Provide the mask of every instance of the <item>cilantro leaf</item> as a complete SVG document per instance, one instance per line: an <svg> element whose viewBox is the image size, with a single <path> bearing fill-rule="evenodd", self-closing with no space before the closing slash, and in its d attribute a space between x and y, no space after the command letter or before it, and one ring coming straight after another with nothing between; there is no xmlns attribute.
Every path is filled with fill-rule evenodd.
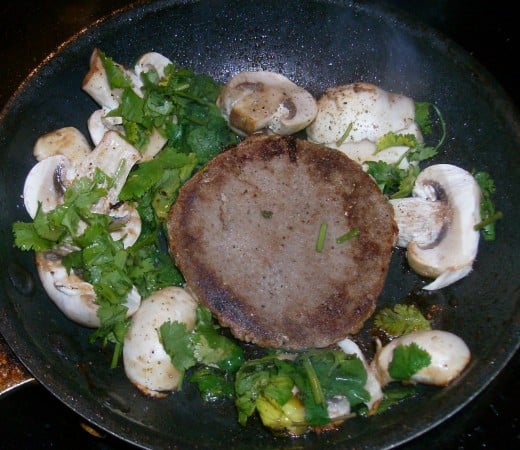
<svg viewBox="0 0 520 450"><path fill-rule="evenodd" d="M367 378L367 374L361 361L355 355L346 355L343 351L329 350L310 350L300 354L293 360L280 359L276 353L244 363L237 373L235 384L236 397L235 401L239 414L239 422L244 426L248 419L256 411L258 399L267 398L271 402L276 402L281 409L293 396L293 386L298 387L298 397L302 399L305 407L305 421L307 425L320 426L330 423L328 415L326 399L338 395L347 397L351 405L358 405L369 400L370 396L364 387Z"/></svg>
<svg viewBox="0 0 520 450"><path fill-rule="evenodd" d="M159 334L161 342L166 352L170 357L174 366L180 371L184 371L198 364L208 366L216 366L224 372L234 373L244 362L243 351L237 343L218 333L213 321L211 313L200 305L197 309L197 320L193 330L188 330L185 324L177 322L164 322L159 329Z"/></svg>
<svg viewBox="0 0 520 450"><path fill-rule="evenodd" d="M390 132L381 137L376 143L376 153L393 146L406 146L410 148L394 163L387 163L383 161L366 161L367 172L376 182L384 194L391 198L402 198L410 195L420 170L418 163L431 158L437 154L446 137L446 125L438 108L433 103L416 102L415 119L424 136L432 133L433 125L430 116L430 108L437 113L441 129L441 137L435 146L430 146L418 141L415 135ZM406 169L400 169L400 164L405 157L412 164Z"/></svg>
<svg viewBox="0 0 520 450"><path fill-rule="evenodd" d="M476 229L480 230L484 239L488 241L494 240L496 236L495 227L495 222L503 217L500 211L497 212L492 198L496 190L494 182L489 173L481 171L473 174L473 175L481 190L482 194L480 205L481 222L477 224Z"/></svg>
<svg viewBox="0 0 520 450"><path fill-rule="evenodd" d="M99 55L104 67L110 87L114 89L115 88L125 88L131 86L131 82L129 77L124 72L119 64L115 63L113 59L109 57L103 52L99 51Z"/></svg>
<svg viewBox="0 0 520 450"><path fill-rule="evenodd" d="M427 102L415 102L415 120L424 136L432 133L432 122L430 116L430 111L431 103Z"/></svg>
<svg viewBox="0 0 520 450"><path fill-rule="evenodd" d="M190 376L189 381L196 385L204 401L214 401L223 398L227 398L232 399L234 396L234 380L226 373L216 368L205 366L199 368Z"/></svg>
<svg viewBox="0 0 520 450"><path fill-rule="evenodd" d="M419 167L411 165L406 169L400 169L397 164L390 164L383 161L367 161L367 172L374 180L376 182L383 193L391 198L402 198L408 196L412 191L416 179L420 171Z"/></svg>
<svg viewBox="0 0 520 450"><path fill-rule="evenodd" d="M124 74L117 64L105 56L103 60L110 82L116 84L123 89L120 106L109 112L109 116L122 117L126 138L141 151L148 146L150 134L155 130L168 139L166 146L173 147L182 153L195 153L201 166L221 151L225 147L238 142L238 137L229 128L216 103L222 85L206 75L198 75L186 68L180 68L173 64L168 65L164 70L162 79L153 68L141 75L143 86L141 87L142 97L136 94L132 88L131 83L127 83Z"/></svg>
<svg viewBox="0 0 520 450"><path fill-rule="evenodd" d="M24 251L28 251L32 250L37 251L43 251L51 249L53 246L54 242L41 236L38 232L34 224L35 223L26 223L20 221L13 223L14 245Z"/></svg>
<svg viewBox="0 0 520 450"><path fill-rule="evenodd" d="M388 148L396 146L406 146L412 148L419 144L415 135L411 134L397 134L393 132L388 132L377 140L376 145L376 154Z"/></svg>
<svg viewBox="0 0 520 450"><path fill-rule="evenodd" d="M167 354L169 355L173 365L181 372L194 366L197 362L194 356L193 351L192 333L187 329L186 324L177 321L173 322L168 321L162 324L159 330L160 340Z"/></svg>
<svg viewBox="0 0 520 450"><path fill-rule="evenodd" d="M393 357L388 369L389 374L393 379L405 381L410 379L413 375L423 368L429 366L431 363L431 357L428 352L421 348L415 343L413 342L409 345L399 345L394 350Z"/></svg>
<svg viewBox="0 0 520 450"><path fill-rule="evenodd" d="M382 309L375 315L374 322L375 326L382 330L392 337L396 337L416 331L432 329L430 323L414 305L396 304L393 309L387 308Z"/></svg>

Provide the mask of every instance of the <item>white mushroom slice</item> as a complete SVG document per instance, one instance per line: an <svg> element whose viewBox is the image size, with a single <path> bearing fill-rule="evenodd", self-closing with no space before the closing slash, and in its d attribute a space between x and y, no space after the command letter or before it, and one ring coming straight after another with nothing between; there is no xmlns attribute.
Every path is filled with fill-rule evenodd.
<svg viewBox="0 0 520 450"><path fill-rule="evenodd" d="M172 61L163 55L159 53L155 52L149 52L142 55L139 59L135 65L134 71L138 77L143 73L147 72L151 69L154 69L158 74L161 79L164 75L164 71L165 67L172 64Z"/></svg>
<svg viewBox="0 0 520 450"><path fill-rule="evenodd" d="M90 67L89 71L84 77L82 85L83 90L89 94L98 104L105 108L110 110L118 107L120 99L121 91L111 89L101 57L100 50L96 48L91 55L90 60Z"/></svg>
<svg viewBox="0 0 520 450"><path fill-rule="evenodd" d="M123 359L125 372L130 381L144 394L154 397L163 397L166 391L171 391L177 389L182 379L182 373L174 367L169 356L165 351L160 341L158 330L164 322L183 322L189 330L194 329L197 303L184 289L177 287L168 287L154 293L143 301L140 308L132 318L131 324L125 337L123 349Z"/></svg>
<svg viewBox="0 0 520 450"><path fill-rule="evenodd" d="M381 349L381 342L377 342L379 347L372 363L373 369L377 374L383 386L394 380L388 372L390 364L394 356L394 350L399 346L408 346L414 343L427 352L431 358L431 363L414 374L409 381L419 383L441 386L445 386L459 376L471 359L471 354L469 348L461 338L450 332L438 330L427 330L408 334L395 339Z"/></svg>
<svg viewBox="0 0 520 450"><path fill-rule="evenodd" d="M122 89L117 88L111 89L106 71L102 61L100 50L96 48L91 55L89 72L84 77L82 85L83 90L89 94L99 105L106 109L111 110L117 108L120 102L122 93ZM133 91L142 98L142 94L140 89L142 85L141 81L134 72L130 71L119 64L115 63L130 80Z"/></svg>
<svg viewBox="0 0 520 450"><path fill-rule="evenodd" d="M480 206L481 192L477 182L469 172L456 166L447 164L431 165L419 174L413 190L413 196L422 200L392 200L396 222L399 228L399 242L407 243L407 260L414 271L425 277L436 278L435 281L422 288L427 290L440 289L461 279L470 273L477 254L479 239L479 232L473 228L480 222ZM415 207L413 215L409 212ZM431 205L432 201L438 205Z"/></svg>
<svg viewBox="0 0 520 450"><path fill-rule="evenodd" d="M114 218L114 222L121 225L121 228L110 233L113 239L117 241L122 239L124 247L127 248L133 245L137 240L141 232L141 225L142 225L140 216L136 208L126 203L119 203L110 208L108 214Z"/></svg>
<svg viewBox="0 0 520 450"><path fill-rule="evenodd" d="M394 163L402 159L403 153L409 149L403 146L388 148L376 154L376 143L381 137L390 132L398 134L411 134L415 136L418 142L423 142L423 137L415 121L415 104L412 99L403 95L388 92L372 84L366 83L354 83L328 89L318 101L318 112L314 121L306 130L308 139L314 142L339 149L358 162L382 160L389 163ZM400 167L407 168L408 162L403 159Z"/></svg>
<svg viewBox="0 0 520 450"><path fill-rule="evenodd" d="M313 121L317 112L317 106L314 97L306 90L298 86L283 75L266 71L249 72L245 71L233 77L225 87L217 100L217 104L232 129L241 136L246 136L260 130L267 129L275 133L285 135L292 134L303 129Z"/></svg>
<svg viewBox="0 0 520 450"><path fill-rule="evenodd" d="M36 267L43 286L47 294L61 311L70 319L81 325L89 327L99 327L100 323L97 313L99 307L96 301L96 296L93 286L73 273L68 273L61 261L61 256L51 252L36 252ZM140 304L141 298L136 288L134 286L126 300L125 305L128 309L127 316L130 316L136 312Z"/></svg>
<svg viewBox="0 0 520 450"><path fill-rule="evenodd" d="M44 159L32 167L25 180L23 192L24 204L29 215L34 219L40 202L43 212L47 212L55 208L63 202L63 195L66 189L75 177L75 172L69 159L62 155L54 155Z"/></svg>
<svg viewBox="0 0 520 450"><path fill-rule="evenodd" d="M109 205L116 203L119 194L133 166L140 158L140 153L118 133L114 131L110 131L106 133L101 141L89 155L82 161L77 169L78 177L84 176L91 179L98 168L102 170L105 174L115 179L114 185L108 192L106 198L103 199L104 211L108 210ZM97 209L103 210L103 207Z"/></svg>
<svg viewBox="0 0 520 450"><path fill-rule="evenodd" d="M373 411L375 408L383 398L383 392L378 379L371 366L367 362L365 357L358 345L349 338L346 338L336 344L347 354L355 354L362 362L364 367L367 372L367 380L365 384L365 389L370 393L370 399L366 404L369 409L369 412Z"/></svg>
<svg viewBox="0 0 520 450"><path fill-rule="evenodd" d="M85 136L75 127L66 127L50 132L40 137L36 142L33 151L35 158L40 161L51 156L60 155L64 155L74 164L76 164L90 153L91 148Z"/></svg>
<svg viewBox="0 0 520 450"><path fill-rule="evenodd" d="M107 115L108 111L102 108L92 113L88 120L88 128L91 139L94 145L98 145L101 141L105 133L112 130L123 133L122 121L122 117L108 117Z"/></svg>

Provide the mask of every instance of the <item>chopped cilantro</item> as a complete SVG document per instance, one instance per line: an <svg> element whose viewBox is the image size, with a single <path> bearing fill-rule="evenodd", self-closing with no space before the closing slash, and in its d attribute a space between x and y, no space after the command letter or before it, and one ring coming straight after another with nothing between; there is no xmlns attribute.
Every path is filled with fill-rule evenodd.
<svg viewBox="0 0 520 450"><path fill-rule="evenodd" d="M216 368L205 366L199 368L190 376L189 381L196 385L204 401L213 401L224 398L232 399L234 396L234 378Z"/></svg>
<svg viewBox="0 0 520 450"><path fill-rule="evenodd" d="M415 120L424 136L431 134L433 130L432 125L430 114L430 108L432 104L428 102L415 102Z"/></svg>
<svg viewBox="0 0 520 450"><path fill-rule="evenodd" d="M115 62L112 58L108 57L104 52L99 52L99 55L104 67L106 72L109 85L112 89L120 88L121 89L131 87L131 81L127 74L125 74L121 66Z"/></svg>
<svg viewBox="0 0 520 450"><path fill-rule="evenodd" d="M105 56L103 60L110 82L120 83L123 90L120 106L109 112L109 116L122 117L126 138L142 152L148 144L151 133L155 130L168 139L167 146L179 152L196 155L198 164L202 165L218 154L224 147L238 143L238 137L229 128L216 103L220 91L221 85L207 75L198 75L186 68L181 68L171 64L166 67L162 79L153 68L140 76L143 82L142 97L136 94L129 83L126 84L115 80L125 80L123 69Z"/></svg>
<svg viewBox="0 0 520 450"><path fill-rule="evenodd" d="M502 213L495 210L495 206L492 197L496 189L494 182L488 173L483 171L474 173L474 177L481 189L482 195L480 206L481 222L475 226L475 230L480 230L484 239L490 241L495 239L496 232L495 231L495 222L503 217Z"/></svg>
<svg viewBox="0 0 520 450"><path fill-rule="evenodd" d="M410 379L417 372L431 364L431 357L428 352L421 348L415 343L413 342L409 345L399 345L394 350L393 357L388 369L389 374L393 379L405 381Z"/></svg>
<svg viewBox="0 0 520 450"><path fill-rule="evenodd" d="M280 359L276 353L260 358L247 361L238 371L235 384L236 397L235 402L239 415L239 423L245 425L248 419L257 409L257 402L259 398L267 398L281 406L287 403L293 396L293 390L296 385L305 406L305 422L311 426L321 426L330 422L327 411L326 399L339 395L345 396L353 407L369 400L370 396L364 387L367 377L363 364L355 355L347 355L341 351L331 350L310 350L297 355L294 360L286 359Z"/></svg>
<svg viewBox="0 0 520 450"><path fill-rule="evenodd" d="M446 134L446 127L439 109L431 103L416 102L416 121L424 135L430 134L432 130L432 124L429 113L431 108L436 112L440 123L442 134L437 144L433 147L420 142L413 134L401 134L390 132L381 137L376 143L376 154L384 149L395 146L406 146L410 148L394 163L387 163L383 161L366 161L367 172L376 182L383 193L391 198L402 198L410 195L417 177L420 171L419 163L431 158L437 154L439 149L444 142ZM404 169L398 167L405 158L411 163L408 168Z"/></svg>
<svg viewBox="0 0 520 450"><path fill-rule="evenodd" d="M380 138L378 140L376 143L376 154L388 148L395 146L406 146L412 148L416 147L419 144L415 135L411 134L397 134L393 132L388 132Z"/></svg>
<svg viewBox="0 0 520 450"><path fill-rule="evenodd" d="M411 164L407 169L401 169L395 164L390 164L383 161L367 161L366 163L368 167L367 172L375 180L382 192L392 198L401 198L409 196L412 191L416 179L420 171L420 167Z"/></svg>
<svg viewBox="0 0 520 450"><path fill-rule="evenodd" d="M198 306L196 324L194 330L188 330L185 324L177 322L165 322L159 327L160 340L166 352L170 357L173 365L182 372L193 367L198 364L215 367L226 373L234 373L242 364L244 360L243 350L238 344L219 333L218 328L213 322L212 316L208 309Z"/></svg>
<svg viewBox="0 0 520 450"><path fill-rule="evenodd" d="M396 337L416 331L432 329L430 323L414 305L396 304L393 309L385 308L376 313L374 320L374 324L390 336Z"/></svg>

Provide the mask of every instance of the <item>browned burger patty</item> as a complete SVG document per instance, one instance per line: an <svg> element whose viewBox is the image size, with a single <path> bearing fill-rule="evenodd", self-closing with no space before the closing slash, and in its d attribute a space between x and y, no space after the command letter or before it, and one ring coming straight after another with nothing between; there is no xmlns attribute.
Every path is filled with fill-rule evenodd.
<svg viewBox="0 0 520 450"><path fill-rule="evenodd" d="M319 145L289 137L262 136L250 138L219 155L183 186L169 216L168 233L170 252L185 278L188 288L211 310L222 326L228 327L237 338L264 347L299 349L328 346L361 329L365 320L372 314L385 280L397 231L391 207L374 182L357 164L340 152ZM336 238L355 228L359 228L360 235L339 245ZM328 226L322 251L315 249L321 224Z"/></svg>

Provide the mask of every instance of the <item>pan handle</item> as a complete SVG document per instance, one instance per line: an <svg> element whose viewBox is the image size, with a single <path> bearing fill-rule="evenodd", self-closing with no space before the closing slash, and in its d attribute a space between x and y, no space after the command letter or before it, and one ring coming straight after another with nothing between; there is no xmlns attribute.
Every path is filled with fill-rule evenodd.
<svg viewBox="0 0 520 450"><path fill-rule="evenodd" d="M4 339L0 334L0 399L5 395L15 389L29 382L35 382L35 380L22 364L16 357Z"/></svg>

